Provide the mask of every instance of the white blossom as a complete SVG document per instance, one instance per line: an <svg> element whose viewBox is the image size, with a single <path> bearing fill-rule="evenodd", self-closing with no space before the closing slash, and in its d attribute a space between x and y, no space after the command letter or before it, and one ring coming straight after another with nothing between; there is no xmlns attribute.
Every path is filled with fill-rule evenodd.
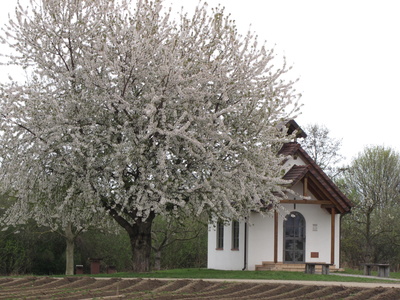
<svg viewBox="0 0 400 300"><path fill-rule="evenodd" d="M277 206L283 195L283 157L276 156L279 148L288 138L276 125L295 116L299 95L293 90L293 82L283 80L288 67L277 69L273 66L274 53L258 43L252 33L242 37L238 33L233 22L220 7L209 11L206 5L200 5L192 17L183 15L175 22L162 7L162 1L139 1L135 9L130 1L90 0L44 0L29 11L17 10L17 19L6 28L6 40L19 54L10 58L31 72L30 80L23 84L2 84L0 91L1 108L0 129L3 138L0 146L2 187L14 192L19 201L7 223L19 216L33 216L40 222L57 215L58 221L83 226L84 221L109 213L121 224L121 216L131 225L139 220L144 221L153 214L170 215L191 214L198 215L205 211L223 218L226 212L238 219L248 216L251 210L264 213L263 207L270 202Z"/></svg>

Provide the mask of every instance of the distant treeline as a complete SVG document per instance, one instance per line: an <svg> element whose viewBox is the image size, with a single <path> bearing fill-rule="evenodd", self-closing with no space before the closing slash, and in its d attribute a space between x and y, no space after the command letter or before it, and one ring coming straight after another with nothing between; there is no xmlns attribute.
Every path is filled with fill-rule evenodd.
<svg viewBox="0 0 400 300"><path fill-rule="evenodd" d="M45 228L39 228L32 223L8 229L0 232L0 275L34 274L39 275L65 274L65 238ZM90 274L90 258L101 258L101 271L106 272L108 266L115 266L117 271L131 271L131 250L128 237L125 232L115 233L104 233L94 228L79 235L76 241L75 254L75 265L83 265L85 274ZM207 261L207 226L200 222L199 231L192 239L179 238L187 233L174 233L174 240L161 250L161 269L193 267L206 267ZM157 234L155 231L155 240L153 244L157 247ZM162 239L160 231L158 240ZM153 252L153 269L155 260Z"/></svg>

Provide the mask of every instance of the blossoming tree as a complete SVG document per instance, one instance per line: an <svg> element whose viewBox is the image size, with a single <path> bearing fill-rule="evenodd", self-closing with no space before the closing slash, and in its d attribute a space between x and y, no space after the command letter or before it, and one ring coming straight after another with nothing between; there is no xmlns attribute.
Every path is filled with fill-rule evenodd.
<svg viewBox="0 0 400 300"><path fill-rule="evenodd" d="M209 11L206 5L200 5L190 17L182 13L172 19L171 11L163 8L162 1L152 1L82 0L42 0L38 5L34 0L29 9L18 8L15 20L6 27L4 39L16 52L10 59L28 70L29 78L24 84L10 83L1 85L1 173L5 187L14 191L19 203L39 212L51 198L54 206L73 205L71 212L81 217L107 213L129 234L132 248L134 271L148 271L151 246L151 226L155 215L201 215L204 211L219 218L244 218L252 211L264 212L265 204L278 205L284 191L282 176L282 157L277 157L277 150L288 138L278 125L292 117L297 110L299 96L293 88L293 82L281 78L290 68L273 66L274 53L258 43L253 34L239 35L234 23L221 7ZM53 197L57 189L64 189L63 197Z"/></svg>

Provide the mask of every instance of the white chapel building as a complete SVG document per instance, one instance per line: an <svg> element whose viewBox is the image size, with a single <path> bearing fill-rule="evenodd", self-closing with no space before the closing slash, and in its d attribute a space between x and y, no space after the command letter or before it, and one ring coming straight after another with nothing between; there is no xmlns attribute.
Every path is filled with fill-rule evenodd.
<svg viewBox="0 0 400 300"><path fill-rule="evenodd" d="M250 218L245 222L233 221L229 224L218 223L209 225L208 240L208 269L233 270L303 270L306 262L324 263L331 264L331 269L336 269L340 267L340 221L342 215L350 212L352 205L350 201L296 141L284 145L279 153L289 157L286 163L288 171L283 178L291 181L290 188L298 194L305 196L307 200L297 198L289 193L286 198L280 202L286 213L273 212L271 217L264 217L255 212L251 213ZM288 123L288 134L295 130L299 133L298 137L307 137L294 120Z"/></svg>

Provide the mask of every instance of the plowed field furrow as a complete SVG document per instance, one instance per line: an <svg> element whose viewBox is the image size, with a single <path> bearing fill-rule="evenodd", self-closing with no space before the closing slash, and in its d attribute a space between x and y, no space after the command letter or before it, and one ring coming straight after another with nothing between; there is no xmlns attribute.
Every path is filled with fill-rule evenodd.
<svg viewBox="0 0 400 300"><path fill-rule="evenodd" d="M190 280L177 280L173 281L170 281L166 284L163 286L157 288L153 291L159 292L162 292L175 291L187 285L192 281Z"/></svg>
<svg viewBox="0 0 400 300"><path fill-rule="evenodd" d="M124 290L130 288L135 285L142 281L142 279L134 279L130 280L123 280L119 281L119 285L118 283L116 287L118 290L118 291L122 293Z"/></svg>
<svg viewBox="0 0 400 300"><path fill-rule="evenodd" d="M197 299L210 299L215 293L219 293L219 291L224 290L231 286L233 283L218 282L214 282L202 291L195 296L198 297L202 297ZM190 297L190 294L189 296L185 294L186 295L181 295L179 299L185 299L188 297ZM192 298L187 298L190 299L194 299Z"/></svg>
<svg viewBox="0 0 400 300"><path fill-rule="evenodd" d="M344 287L340 286L331 286L325 287L321 286L323 287L318 287L318 290L315 291L304 296L306 300L307 299L325 299L325 297L329 296L335 293L337 293L343 291Z"/></svg>
<svg viewBox="0 0 400 300"><path fill-rule="evenodd" d="M0 299L9 299L10 295L14 295L15 299L63 299L66 297L71 297L71 299L77 299L76 296L82 295L85 291L85 287L77 287L73 288L67 287L62 288L42 289L30 289L16 290L12 291L7 295L1 296Z"/></svg>
<svg viewBox="0 0 400 300"><path fill-rule="evenodd" d="M4 293L3 295L0 295L0 299L19 299L15 296L13 296L17 294L14 292L6 292L8 293Z"/></svg>
<svg viewBox="0 0 400 300"><path fill-rule="evenodd" d="M223 288L225 288L227 286L226 282L207 282L211 284L202 291L204 293L205 293L217 290ZM228 284L233 284L231 283L230 283Z"/></svg>
<svg viewBox="0 0 400 300"><path fill-rule="evenodd" d="M322 299L327 300L331 300L344 299L348 299L347 297L351 296L355 294L356 294L362 290L361 288L353 288L341 287L344 289L341 291L339 291L330 295L328 295Z"/></svg>
<svg viewBox="0 0 400 300"><path fill-rule="evenodd" d="M196 280L189 282L187 285L175 290L174 292L176 293L185 294L193 294L198 293L202 291L210 286L210 284L212 285L213 283L200 280Z"/></svg>
<svg viewBox="0 0 400 300"><path fill-rule="evenodd" d="M161 286L168 284L168 282L167 281L153 280L155 279L149 280L144 280L140 279L140 280L132 282L132 285L125 287L127 288L121 289L121 293L127 294L132 293L139 291L148 291L153 289L158 288Z"/></svg>
<svg viewBox="0 0 400 300"><path fill-rule="evenodd" d="M291 290L284 290L283 293L274 296L269 298L270 299L294 299L298 298L298 295L302 295L303 296L315 290L317 288L314 286L310 286L292 285L291 288L290 285L287 285L288 289L290 287L290 289Z"/></svg>
<svg viewBox="0 0 400 300"><path fill-rule="evenodd" d="M85 285L85 289L101 289L108 286L110 287L117 283L120 280L118 279L102 279L100 280L96 280L89 284Z"/></svg>
<svg viewBox="0 0 400 300"><path fill-rule="evenodd" d="M54 282L44 286L44 288L53 289L62 289L66 288L83 286L86 284L82 284L82 280L84 280L84 278L62 278L64 279L59 279L54 281ZM87 283L89 285L90 283L91 282Z"/></svg>
<svg viewBox="0 0 400 300"><path fill-rule="evenodd" d="M8 283L13 281L15 279L9 278L0 278L0 287L4 284Z"/></svg>
<svg viewBox="0 0 400 300"><path fill-rule="evenodd" d="M78 290L78 294L83 297L87 298L92 297L106 297L119 295L121 294L120 289L128 287L135 281L127 282L122 282L122 280L116 279L112 279L110 280L98 280L97 282L86 287L80 287ZM76 295L73 296L76 300Z"/></svg>
<svg viewBox="0 0 400 300"><path fill-rule="evenodd" d="M117 290L105 292L104 290L92 289L87 289L84 287L78 287L80 288L68 289L57 289L42 291L41 293L37 292L36 294L31 294L31 296L21 295L25 299L43 299L74 300L86 298L94 298L98 299L103 297L114 296L121 294Z"/></svg>
<svg viewBox="0 0 400 300"><path fill-rule="evenodd" d="M9 291L5 297L0 297L0 299L7 299L12 293L16 298L35 299L63 299L65 298L76 299L82 295L92 295L96 296L100 294L114 295L118 292L117 283L117 279L93 281L90 285L85 286L85 282L89 282L84 279L73 281L73 285L69 280L70 285L58 286L51 288L44 286L35 286L31 288L22 290L18 288L13 289L13 291ZM110 290L104 293L104 289ZM114 288L114 291L110 291Z"/></svg>
<svg viewBox="0 0 400 300"><path fill-rule="evenodd" d="M88 291L84 290L86 291L75 291L74 293L64 294L58 294L57 297L50 297L46 299L68 300L89 299L97 299L95 300L103 299L109 297L114 297L118 295L115 293L109 293L109 294L99 291ZM118 297L122 294L117 294L119 295Z"/></svg>
<svg viewBox="0 0 400 300"><path fill-rule="evenodd" d="M152 292L146 293L140 293L136 292L135 294L131 294L125 295L125 298L123 299L136 299L145 300L149 299L166 300L171 300L182 299L178 293L178 295L170 293L171 292L165 293L150 293ZM192 296L191 300L198 299L196 296Z"/></svg>
<svg viewBox="0 0 400 300"><path fill-rule="evenodd" d="M35 279L36 278L30 277L28 278L17 278L13 280L6 282L1 285L1 287L13 286L14 287L20 286L20 287L31 284Z"/></svg>
<svg viewBox="0 0 400 300"><path fill-rule="evenodd" d="M73 287L72 283L74 283L78 285L82 283L78 283L85 278L70 278L66 277L68 278L59 279L53 278L48 278L51 280L47 283L45 283L45 280L43 281L36 280L38 281L31 280L30 284L28 285L35 286L38 288L50 289L53 288L61 288L64 286ZM14 288L19 291L22 287L18 282L15 282L15 284L8 284L9 288L8 289L10 290ZM39 283L41 284L43 285L39 285Z"/></svg>
<svg viewBox="0 0 400 300"><path fill-rule="evenodd" d="M223 285L219 284L215 284L215 286L208 292L200 292L195 295L195 299L220 299L224 298L231 299L241 299L242 295L241 294L247 295L257 290L264 290L270 288L264 285L247 283L246 284L234 283L226 283ZM193 299L193 296L187 294L187 298L179 298L182 299Z"/></svg>
<svg viewBox="0 0 400 300"><path fill-rule="evenodd" d="M199 297L196 295L185 295L177 294L170 292L163 293L165 292L162 293L158 293L157 296L154 296L150 298L145 298L148 299L167 300L186 300L191 299L189 300L197 299L195 300L204 299L208 299Z"/></svg>
<svg viewBox="0 0 400 300"><path fill-rule="evenodd" d="M210 286L203 291L204 294L211 293L222 289L226 289L228 287L232 284L235 284L231 282L227 284L227 282L213 282L213 285Z"/></svg>
<svg viewBox="0 0 400 300"><path fill-rule="evenodd" d="M13 281L13 285L12 282L8 283L5 285L1 286L0 291L0 299L8 299L9 295L17 295L22 293L25 294L30 294L33 292L31 291L36 291L40 292L42 290L39 286L35 285L35 280L31 278L29 280L25 280L17 279Z"/></svg>
<svg viewBox="0 0 400 300"><path fill-rule="evenodd" d="M318 286L311 286L307 287L304 287L298 290L301 295L301 299L323 299L324 296L318 295L318 292L324 287ZM298 299L299 297L299 295L293 294L289 297L286 297L280 299Z"/></svg>
<svg viewBox="0 0 400 300"><path fill-rule="evenodd" d="M30 300L43 299L56 299L60 300L65 298L62 297L67 294L74 294L70 290L66 291L48 290L44 290L46 291L41 291L31 292L29 295L28 293L20 294L18 299Z"/></svg>
<svg viewBox="0 0 400 300"><path fill-rule="evenodd" d="M372 297L382 294L385 290L384 288L376 288L372 289L366 288L368 289L364 289L346 298L346 300L360 300L369 299Z"/></svg>
<svg viewBox="0 0 400 300"><path fill-rule="evenodd" d="M38 278L32 282L33 287L38 287L43 286L49 283L54 282L55 279L47 277L42 277L44 278Z"/></svg>
<svg viewBox="0 0 400 300"><path fill-rule="evenodd" d="M32 290L27 289L27 290L16 291L12 291L6 294L1 296L0 299L43 299L43 296L45 300L50 291Z"/></svg>
<svg viewBox="0 0 400 300"><path fill-rule="evenodd" d="M257 284L247 283L224 283L224 284L218 287L219 288L212 289L205 293L200 293L199 296L204 297L208 297L208 299L213 299L214 296L217 296L222 294L226 295L229 294L234 293L243 289L254 287Z"/></svg>
<svg viewBox="0 0 400 300"><path fill-rule="evenodd" d="M392 289L385 289L385 291L381 293L370 298L368 299L371 300L385 300L400 299L400 289L394 288L390 288Z"/></svg>
<svg viewBox="0 0 400 300"><path fill-rule="evenodd" d="M89 295L93 295L93 297L98 296L100 293L102 297L108 297L125 294L130 289L136 285L141 283L144 281L141 279L134 279L130 280L117 280L119 281L113 283L108 286L103 286L103 282L101 287L95 289L92 287L88 289L85 295L87 299ZM141 289L136 287L135 290L139 290ZM104 281L108 281L106 280L101 280Z"/></svg>
<svg viewBox="0 0 400 300"><path fill-rule="evenodd" d="M53 283L58 279L54 279L46 277L45 278L41 278L36 280L31 280L33 281L26 283L28 284L20 285L8 285L9 289L20 290L22 289L37 290L35 289L39 290L46 287L48 285Z"/></svg>
<svg viewBox="0 0 400 300"><path fill-rule="evenodd" d="M251 291L249 294L241 296L240 299L264 299L273 297L282 293L285 293L285 286L281 286L277 288L276 285L270 286L272 285L262 285L262 289L258 292L255 290Z"/></svg>
<svg viewBox="0 0 400 300"><path fill-rule="evenodd" d="M182 290L181 285L175 290L171 289L169 284L168 291L159 289L154 290L150 291L146 294L140 295L141 299L156 299L165 300L188 299L192 300L195 299L210 299L210 296L207 295L211 291L219 290L223 290L227 287L226 283L210 282L199 280L194 282L190 280L184 280L186 284ZM140 296L137 294L124 294L129 299ZM233 285L231 282L229 285ZM199 289L200 291L195 292ZM183 280L179 280L180 282Z"/></svg>
<svg viewBox="0 0 400 300"><path fill-rule="evenodd" d="M98 295L99 293L104 297L113 297L118 295L125 294L125 290L129 288L133 285L137 283L139 281L131 280L118 280L117 282L111 283L111 281L109 285L104 285L108 282L106 280L102 280L105 281L95 289L92 285L88 290L88 293L95 295Z"/></svg>
<svg viewBox="0 0 400 300"><path fill-rule="evenodd" d="M232 299L241 299L242 297L246 298L250 295L261 293L266 291L270 289L270 286L265 285L261 284L255 284L257 285L247 287L243 286L242 288L238 289L234 292L229 293L225 293L221 294L225 297L228 297ZM209 299L218 299L220 295L216 295Z"/></svg>
<svg viewBox="0 0 400 300"><path fill-rule="evenodd" d="M302 299L318 299L318 296L317 298L313 298L313 297L309 295L315 292L315 290L321 289L321 287L319 286L307 286L309 287L304 287L298 290L301 295ZM282 298L285 299L295 299L299 298L298 294L293 294L289 297Z"/></svg>
<svg viewBox="0 0 400 300"><path fill-rule="evenodd" d="M43 286L43 288L48 289L53 289L60 288L58 289L67 288L71 285L72 281L73 282L77 284L78 286L77 280L72 280L69 278L64 278L62 279L57 279L52 282L47 284ZM78 280L82 280L83 279L78 279Z"/></svg>
<svg viewBox="0 0 400 300"><path fill-rule="evenodd" d="M100 279L84 277L74 277L59 279L46 277L40 278L29 277L25 278L14 278L0 279L0 299L24 299L28 300L45 299L71 300L114 299L140 299L145 300L149 299L168 300L210 300L214 299L223 300L245 300L266 299L270 300L283 299L319 299L330 300L334 299L357 300L365 299L382 300L400 299L400 288L385 288L381 287L373 288L348 287L340 286L319 286L296 284L241 282L217 282L202 280L186 280L130 279Z"/></svg>
<svg viewBox="0 0 400 300"><path fill-rule="evenodd" d="M303 286L299 285L287 284L285 285L278 285L282 287L282 288L277 291L271 291L271 293L272 294L268 295L269 299L280 299L282 298L278 298L283 294L288 294L294 292Z"/></svg>
<svg viewBox="0 0 400 300"><path fill-rule="evenodd" d="M264 292L259 296L261 297L265 296L266 297L272 297L276 295L278 295L282 293L287 291L287 286L283 285L271 285L269 290Z"/></svg>
<svg viewBox="0 0 400 300"><path fill-rule="evenodd" d="M142 300L149 299L159 299L159 294L155 294L149 291L133 291L133 292L121 294L124 295L120 298L123 299L138 299ZM175 298L170 298L173 299L177 299ZM191 298L194 299L196 298Z"/></svg>
<svg viewBox="0 0 400 300"><path fill-rule="evenodd" d="M72 281L71 282L68 286L68 288L78 288L83 286L87 286L95 282L96 280L97 279L86 277L82 278L77 279L79 280L71 280L71 278L68 278Z"/></svg>

